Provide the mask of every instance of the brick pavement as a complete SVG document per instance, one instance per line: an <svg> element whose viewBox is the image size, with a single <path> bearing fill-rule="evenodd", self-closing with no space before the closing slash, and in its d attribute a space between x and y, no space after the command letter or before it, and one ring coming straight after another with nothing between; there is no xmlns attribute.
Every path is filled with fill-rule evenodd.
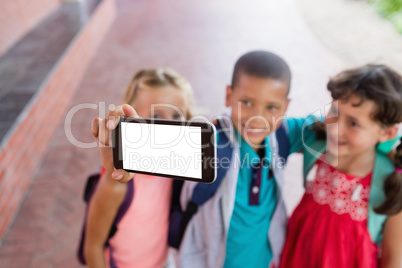
<svg viewBox="0 0 402 268"><path fill-rule="evenodd" d="M117 0L118 15L112 27L86 73L80 87L70 104L70 108L86 103L118 104L133 73L142 67L170 66L184 74L193 84L197 104L210 117L223 111L225 86L229 81L234 62L242 53L254 49L264 49L276 52L284 57L290 64L294 77L291 96L293 100L289 111L290 115L303 115L328 102L329 98L325 91L325 84L328 78L343 66L338 59L323 49L308 29L300 16L293 0L273 1L255 0L252 5L246 0L237 1L223 0L210 1L180 0L173 1ZM51 141L45 159L37 172L15 221L2 241L0 249L0 267L80 267L75 259L75 252L83 215L82 188L87 175L98 170L100 162L96 148L84 149L76 147L66 138L64 119ZM69 126L75 138L82 142L93 142L89 129L91 119L99 114L99 110L86 109L76 112ZM299 157L292 157L290 161L291 167L287 172L288 179L287 188L288 204L291 209L301 195L301 187L289 187L301 169Z"/></svg>

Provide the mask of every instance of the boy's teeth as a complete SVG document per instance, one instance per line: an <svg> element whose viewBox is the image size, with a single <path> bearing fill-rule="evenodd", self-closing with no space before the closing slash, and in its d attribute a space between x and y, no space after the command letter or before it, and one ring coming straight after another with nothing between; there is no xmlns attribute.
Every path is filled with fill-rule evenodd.
<svg viewBox="0 0 402 268"><path fill-rule="evenodd" d="M248 128L247 131L252 132L263 132L266 130L264 129L252 129Z"/></svg>

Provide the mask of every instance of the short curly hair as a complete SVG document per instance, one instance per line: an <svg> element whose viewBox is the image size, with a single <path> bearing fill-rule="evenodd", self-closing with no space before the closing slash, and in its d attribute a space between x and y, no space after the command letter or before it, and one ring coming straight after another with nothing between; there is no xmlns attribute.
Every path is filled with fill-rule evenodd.
<svg viewBox="0 0 402 268"><path fill-rule="evenodd" d="M376 109L372 116L375 121L379 122L385 126L390 126L402 122L402 77L396 72L387 66L383 65L368 64L359 68L347 70L330 79L327 86L334 100L346 100L352 96L358 96L362 100L355 105L358 106L367 99L373 101L376 105Z"/></svg>
<svg viewBox="0 0 402 268"><path fill-rule="evenodd" d="M282 58L275 54L271 52L265 51L251 51L241 56L237 61L234 68L231 85L232 89L234 89L238 82L240 74L242 73L260 78L269 78L273 79L278 80L286 84L288 88L288 94L290 89L291 79L291 72L289 67L287 63Z"/></svg>

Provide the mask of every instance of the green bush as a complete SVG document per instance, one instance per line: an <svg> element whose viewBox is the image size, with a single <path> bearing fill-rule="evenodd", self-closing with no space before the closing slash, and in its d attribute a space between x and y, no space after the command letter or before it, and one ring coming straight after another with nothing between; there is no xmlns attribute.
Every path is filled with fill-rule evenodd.
<svg viewBox="0 0 402 268"><path fill-rule="evenodd" d="M392 22L399 33L402 33L402 12L397 12L392 15L390 19L391 21Z"/></svg>
<svg viewBox="0 0 402 268"><path fill-rule="evenodd" d="M398 32L402 33L402 0L370 0L370 1L375 7L382 16L392 22Z"/></svg>

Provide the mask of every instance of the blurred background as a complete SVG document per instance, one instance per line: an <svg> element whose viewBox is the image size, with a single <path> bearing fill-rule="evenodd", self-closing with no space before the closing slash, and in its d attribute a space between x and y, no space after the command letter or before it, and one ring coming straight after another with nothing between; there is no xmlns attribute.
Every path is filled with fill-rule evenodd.
<svg viewBox="0 0 402 268"><path fill-rule="evenodd" d="M317 111L331 101L325 89L328 79L344 68L370 63L385 63L402 73L402 2L398 0L280 0L224 0L206 1L184 0L167 1L157 0L35 0L0 0L0 267L79 267L75 255L85 207L82 198L83 186L88 175L99 171L100 163L98 149L90 132L90 124L93 116L103 117L111 104L118 105L133 74L141 68L170 66L185 76L193 85L198 113L211 118L225 111L224 102L225 88L230 82L233 65L239 56L251 50L262 49L277 53L289 63L293 73L291 95L292 101L288 111L289 116L304 116ZM301 158L297 155L290 158L286 175L285 194L290 214L303 193L301 175Z"/></svg>

